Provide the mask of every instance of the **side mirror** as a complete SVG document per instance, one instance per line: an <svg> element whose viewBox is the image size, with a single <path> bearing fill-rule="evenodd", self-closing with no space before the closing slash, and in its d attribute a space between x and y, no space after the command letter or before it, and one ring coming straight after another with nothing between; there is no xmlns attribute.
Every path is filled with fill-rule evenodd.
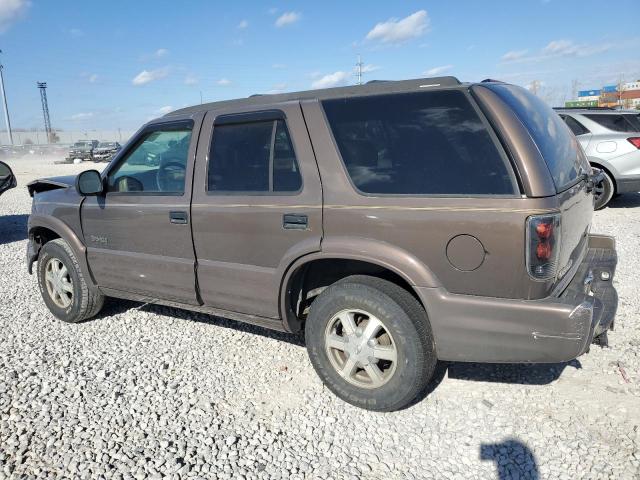
<svg viewBox="0 0 640 480"><path fill-rule="evenodd" d="M12 171L8 165L4 162L0 162L0 194L4 193L5 191L15 187L17 183L14 175Z"/></svg>
<svg viewBox="0 0 640 480"><path fill-rule="evenodd" d="M76 189L80 195L87 196L98 195L103 192L103 183L100 174L97 170L88 170L82 172L77 176L76 183Z"/></svg>

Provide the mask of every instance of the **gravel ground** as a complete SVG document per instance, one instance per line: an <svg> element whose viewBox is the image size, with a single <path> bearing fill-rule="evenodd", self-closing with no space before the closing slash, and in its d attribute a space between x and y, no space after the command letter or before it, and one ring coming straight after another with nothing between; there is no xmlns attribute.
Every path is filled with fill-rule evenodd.
<svg viewBox="0 0 640 480"><path fill-rule="evenodd" d="M97 319L70 326L54 319L41 300L35 278L25 273L25 227L31 204L24 183L36 177L75 173L87 165L53 165L50 159L12 161L20 187L4 194L0 200L0 478L336 478L433 478L442 479L595 478L636 479L640 477L640 299L638 291L640 284L640 193L618 197L609 208L595 214L593 231L616 235L620 260L616 280L620 303L615 332L610 333L610 349L592 348L591 352L568 364L521 366L447 363L439 368L433 391L421 402L404 411L387 414L371 413L345 404L324 388L314 373L300 338L187 311L111 300Z"/></svg>

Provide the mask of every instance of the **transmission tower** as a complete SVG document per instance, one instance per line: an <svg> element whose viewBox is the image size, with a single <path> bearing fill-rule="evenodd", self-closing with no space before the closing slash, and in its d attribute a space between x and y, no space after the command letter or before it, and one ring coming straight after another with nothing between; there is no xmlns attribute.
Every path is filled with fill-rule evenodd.
<svg viewBox="0 0 640 480"><path fill-rule="evenodd" d="M47 84L46 82L37 82L37 85L40 90L41 100L44 120L46 136L47 136L47 143L51 143L51 126L48 105L46 92Z"/></svg>
<svg viewBox="0 0 640 480"><path fill-rule="evenodd" d="M362 56L358 55L358 60L355 66L356 70L355 74L357 78L357 83L358 85L362 85L363 65L365 64L361 61L361 57Z"/></svg>

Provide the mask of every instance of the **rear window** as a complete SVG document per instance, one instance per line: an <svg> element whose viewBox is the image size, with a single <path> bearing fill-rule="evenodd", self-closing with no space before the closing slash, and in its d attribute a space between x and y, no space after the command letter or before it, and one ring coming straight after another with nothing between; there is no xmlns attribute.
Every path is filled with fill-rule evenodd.
<svg viewBox="0 0 640 480"><path fill-rule="evenodd" d="M576 136L577 136L589 133L589 130L585 127L579 122L571 116L561 116L564 120L567 125Z"/></svg>
<svg viewBox="0 0 640 480"><path fill-rule="evenodd" d="M486 86L496 93L501 99L507 103L528 131L538 148L548 167L554 181L557 191L565 190L589 169L586 159L574 135L557 113L541 99L524 88L505 84L487 84Z"/></svg>
<svg viewBox="0 0 640 480"><path fill-rule="evenodd" d="M635 114L585 114L584 116L589 119L610 130L617 132L640 132L640 120L639 115Z"/></svg>
<svg viewBox="0 0 640 480"><path fill-rule="evenodd" d="M498 149L487 129L463 92L457 91L440 91L348 98L322 101L323 107L349 176L357 189L368 194L406 194L463 195L514 194L515 188L507 158Z"/></svg>

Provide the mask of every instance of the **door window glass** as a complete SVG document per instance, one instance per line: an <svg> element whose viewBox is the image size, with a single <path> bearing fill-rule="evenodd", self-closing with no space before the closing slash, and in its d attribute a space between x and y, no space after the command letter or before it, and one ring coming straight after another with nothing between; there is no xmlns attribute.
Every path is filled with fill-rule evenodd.
<svg viewBox="0 0 640 480"><path fill-rule="evenodd" d="M302 182L295 155L288 131L283 120L274 120L245 123L216 125L213 134L208 175L208 191L225 192L294 192L299 190Z"/></svg>
<svg viewBox="0 0 640 480"><path fill-rule="evenodd" d="M108 192L135 192L165 194L183 194L185 187L185 180L189 146L191 137L191 129L184 129L158 130L148 133L117 167L108 174Z"/></svg>
<svg viewBox="0 0 640 480"><path fill-rule="evenodd" d="M589 133L589 130L586 128L579 122L571 116L564 116L563 118L565 122L572 132L577 136Z"/></svg>

